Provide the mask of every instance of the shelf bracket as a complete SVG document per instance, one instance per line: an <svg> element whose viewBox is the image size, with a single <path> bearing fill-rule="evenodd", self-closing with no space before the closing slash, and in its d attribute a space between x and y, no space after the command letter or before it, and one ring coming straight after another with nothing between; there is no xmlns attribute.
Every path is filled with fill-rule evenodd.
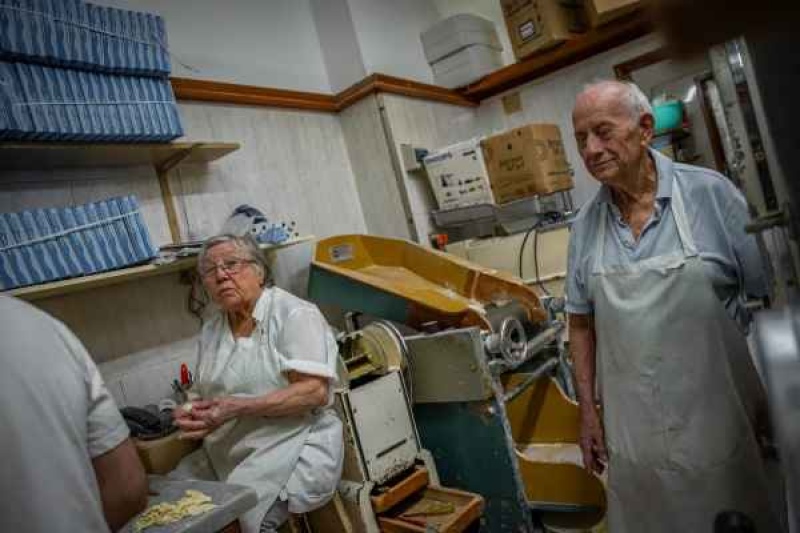
<svg viewBox="0 0 800 533"><path fill-rule="evenodd" d="M194 150L203 145L203 143L195 143L187 148L176 153L155 165L161 191L162 199L166 214L172 242L174 244L180 243L181 239L180 230L174 198L169 181L169 172L192 154Z"/></svg>

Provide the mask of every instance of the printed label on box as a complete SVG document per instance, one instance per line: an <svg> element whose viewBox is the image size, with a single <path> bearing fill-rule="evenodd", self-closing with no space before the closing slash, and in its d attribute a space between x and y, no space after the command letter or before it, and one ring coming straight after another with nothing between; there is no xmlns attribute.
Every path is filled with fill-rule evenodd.
<svg viewBox="0 0 800 533"><path fill-rule="evenodd" d="M527 20L527 21L519 25L518 29L520 37L523 41L527 41L536 37L538 33L534 24L533 20Z"/></svg>

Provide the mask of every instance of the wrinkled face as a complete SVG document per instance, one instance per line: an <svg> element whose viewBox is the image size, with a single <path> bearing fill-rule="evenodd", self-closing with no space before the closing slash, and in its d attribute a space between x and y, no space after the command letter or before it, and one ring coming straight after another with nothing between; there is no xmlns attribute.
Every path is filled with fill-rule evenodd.
<svg viewBox="0 0 800 533"><path fill-rule="evenodd" d="M256 267L233 242L224 242L209 249L199 268L203 283L212 300L225 311L233 311L245 309L255 304L262 291L264 280L262 275Z"/></svg>
<svg viewBox="0 0 800 533"><path fill-rule="evenodd" d="M573 113L573 123L576 140L580 154L589 173L597 180L612 187L636 178L641 168L643 159L647 156L647 149L653 133L653 117L648 114L642 115L638 121L633 118L629 109L622 98L621 90L611 87L589 88L578 96Z"/></svg>

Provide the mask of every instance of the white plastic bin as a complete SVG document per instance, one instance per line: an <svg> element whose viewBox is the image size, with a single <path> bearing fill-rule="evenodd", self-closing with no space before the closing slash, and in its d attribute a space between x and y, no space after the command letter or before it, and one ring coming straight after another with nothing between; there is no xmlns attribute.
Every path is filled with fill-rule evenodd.
<svg viewBox="0 0 800 533"><path fill-rule="evenodd" d="M459 14L450 17L440 22L421 34L421 39L428 64L432 64L467 47L474 45L481 45L492 48L498 52L502 52L502 46L499 41L495 25L492 21L472 14Z"/></svg>

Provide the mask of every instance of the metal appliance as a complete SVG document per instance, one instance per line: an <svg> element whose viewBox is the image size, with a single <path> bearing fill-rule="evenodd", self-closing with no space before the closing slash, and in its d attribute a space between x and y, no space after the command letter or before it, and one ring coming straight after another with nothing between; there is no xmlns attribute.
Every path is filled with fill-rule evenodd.
<svg viewBox="0 0 800 533"><path fill-rule="evenodd" d="M339 339L341 362L339 381L343 386L335 393L335 407L345 426L345 448L343 474L333 503L305 517L313 531L378 533L392 527L394 531L410 531L416 522L435 523L437 532L458 533L480 518L484 500L478 495L439 486L436 466L431 455L422 448L412 412L404 374L408 369L408 351L403 337L391 323L378 320L358 330L355 318L351 315L347 333ZM431 510L431 502L444 502L448 504L443 510L440 504L435 512Z"/></svg>
<svg viewBox="0 0 800 533"><path fill-rule="evenodd" d="M602 481L581 468L578 444L578 406L569 396L570 373L561 341L562 324L519 279L401 240L359 235L344 235L319 241L312 266L308 294L316 301L402 324L408 333L403 338L408 354L409 394L421 445L430 451L442 483L480 494L486 500L484 531L533 532L539 518L551 522L567 516L589 527L604 517L605 493Z"/></svg>

